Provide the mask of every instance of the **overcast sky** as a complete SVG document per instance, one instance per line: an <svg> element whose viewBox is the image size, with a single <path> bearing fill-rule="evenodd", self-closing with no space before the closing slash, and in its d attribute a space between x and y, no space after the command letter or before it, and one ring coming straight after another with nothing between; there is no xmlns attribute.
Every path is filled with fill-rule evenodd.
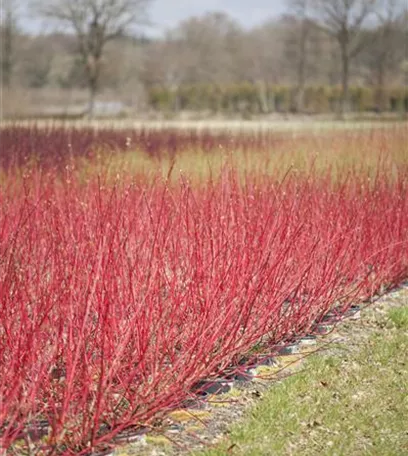
<svg viewBox="0 0 408 456"><path fill-rule="evenodd" d="M155 0L151 9L151 18L157 25L162 30L173 26L184 19L194 15L200 15L209 11L222 11L227 13L240 22L243 26L248 27L261 23L270 17L279 15L285 11L285 5L287 1L283 0L182 0Z"/></svg>
<svg viewBox="0 0 408 456"><path fill-rule="evenodd" d="M200 15L210 11L222 11L227 13L237 20L242 25L247 28L263 22L269 18L278 16L284 12L287 2L286 0L177 0L153 0L150 10L150 18L154 26L145 30L147 35L161 35L165 30L174 26L182 20L194 15ZM25 14L25 18L20 22L23 27L33 33L37 33L40 31L47 32L51 31L51 27L42 21L33 19L32 14ZM22 4L25 0L20 0Z"/></svg>

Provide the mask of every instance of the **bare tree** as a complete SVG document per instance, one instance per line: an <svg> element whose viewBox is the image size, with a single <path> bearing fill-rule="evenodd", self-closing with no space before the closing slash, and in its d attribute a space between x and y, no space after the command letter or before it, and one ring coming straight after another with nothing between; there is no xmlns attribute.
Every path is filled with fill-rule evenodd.
<svg viewBox="0 0 408 456"><path fill-rule="evenodd" d="M253 84L256 88L259 101L259 105L261 113L267 113L276 109L276 101L274 97L270 98L268 95L268 86L281 84L284 79L284 73L283 71L285 58L284 53L284 31L278 21L270 20L260 26L254 28L248 33L246 38L243 42L242 49L241 65L243 74L243 79Z"/></svg>
<svg viewBox="0 0 408 456"><path fill-rule="evenodd" d="M398 66L404 57L403 53L406 46L401 25L404 11L407 7L406 1L402 0L383 0L377 12L378 25L372 32L372 40L370 40L369 55L369 68L374 72L374 82L377 88L377 110L382 111L385 107L385 99L384 92L388 77L392 69L397 70Z"/></svg>
<svg viewBox="0 0 408 456"><path fill-rule="evenodd" d="M298 113L304 110L304 96L306 81L306 71L308 55L308 43L311 30L311 24L308 15L308 9L310 5L310 0L290 0L289 4L290 10L296 17L299 23L298 27L295 28L294 33L296 34L295 38L297 51L296 56L296 91L295 108Z"/></svg>
<svg viewBox="0 0 408 456"><path fill-rule="evenodd" d="M15 57L15 40L17 31L16 18L16 6L13 0L2 0L1 3L1 78L2 85L9 88L11 84Z"/></svg>
<svg viewBox="0 0 408 456"><path fill-rule="evenodd" d="M191 66L195 67L196 60L184 40L177 39L172 33L167 33L163 40L154 41L147 46L144 55L144 63L141 78L146 89L156 86L160 86L171 93L173 97L173 107L174 111L178 111L180 107L179 89L186 80L189 75L189 69Z"/></svg>
<svg viewBox="0 0 408 456"><path fill-rule="evenodd" d="M349 110L349 93L350 63L361 51L367 42L364 38L363 28L367 19L373 14L378 4L378 0L313 0L313 9L317 17L326 28L328 33L332 35L336 40L339 47L341 59L342 101L342 112Z"/></svg>
<svg viewBox="0 0 408 456"><path fill-rule="evenodd" d="M36 10L45 17L66 24L76 35L79 51L86 74L89 93L89 106L88 111L89 117L93 117L96 96L98 92L104 52L107 43L127 33L132 26L145 24L147 20L146 13L151 0L36 0Z"/></svg>
<svg viewBox="0 0 408 456"><path fill-rule="evenodd" d="M172 41L178 43L179 49L184 48L185 51L190 53L186 77L187 82L202 82L217 85L230 81L234 78L234 74L232 62L233 54L232 49L235 39L240 33L239 25L230 17L226 13L212 12L198 17L192 17L181 22L170 34Z"/></svg>
<svg viewBox="0 0 408 456"><path fill-rule="evenodd" d="M215 112L221 108L220 103L223 91L227 84L237 80L237 55L240 51L242 40L242 31L238 23L225 13L212 12L196 17L192 17L183 21L168 34L161 50L168 49L168 56L161 62L166 64L166 83L174 93L179 84L202 84L210 87L215 95L212 101L211 108ZM177 96L175 100L177 106Z"/></svg>

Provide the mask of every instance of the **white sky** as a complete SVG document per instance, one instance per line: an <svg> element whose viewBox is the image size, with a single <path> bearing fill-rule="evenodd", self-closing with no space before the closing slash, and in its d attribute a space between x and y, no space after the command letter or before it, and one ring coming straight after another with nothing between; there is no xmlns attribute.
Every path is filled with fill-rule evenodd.
<svg viewBox="0 0 408 456"><path fill-rule="evenodd" d="M263 22L272 16L277 16L284 12L288 2L284 0L180 0L155 0L151 9L151 19L162 30L173 26L184 19L194 15L200 15L210 11L221 11L229 14L244 26L248 28Z"/></svg>
<svg viewBox="0 0 408 456"><path fill-rule="evenodd" d="M287 0L253 0L249 1L245 0L153 0L150 10L150 18L154 25L146 30L146 35L150 36L155 35L161 35L165 30L174 26L182 20L194 15L201 15L210 11L226 12L239 22L244 27L248 28L261 23L271 17L275 17L285 12L287 4ZM36 19L32 13L27 13L24 4L28 4L30 0L17 0L20 10L26 14L20 19L20 24L23 28L32 33L45 32L50 32L53 28L43 20Z"/></svg>

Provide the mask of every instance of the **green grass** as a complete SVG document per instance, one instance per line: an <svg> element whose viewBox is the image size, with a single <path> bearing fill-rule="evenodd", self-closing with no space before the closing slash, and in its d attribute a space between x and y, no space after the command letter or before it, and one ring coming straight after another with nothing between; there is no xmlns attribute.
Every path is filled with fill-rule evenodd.
<svg viewBox="0 0 408 456"><path fill-rule="evenodd" d="M408 454L408 307L391 310L387 316L392 324L377 330L364 345L362 349L354 352L347 352L347 343L340 354L335 356L313 356L301 372L272 387L257 406L251 410L243 420L232 427L229 435L217 448L194 454L202 456L239 455L257 456L272 455L362 455L395 456Z"/></svg>
<svg viewBox="0 0 408 456"><path fill-rule="evenodd" d="M389 313L389 318L398 329L408 329L408 307L400 307L402 308L398 308L392 309Z"/></svg>

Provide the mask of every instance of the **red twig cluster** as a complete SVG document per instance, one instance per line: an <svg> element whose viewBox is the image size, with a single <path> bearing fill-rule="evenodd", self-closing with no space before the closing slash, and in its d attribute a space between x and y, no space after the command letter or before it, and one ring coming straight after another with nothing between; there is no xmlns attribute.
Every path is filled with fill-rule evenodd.
<svg viewBox="0 0 408 456"><path fill-rule="evenodd" d="M0 437L4 448L22 445L39 454L84 454L108 444L117 433L130 426L149 425L163 413L190 396L192 387L198 380L221 372L236 362L258 342L270 347L305 334L335 306L345 312L351 304L398 284L408 275L408 179L405 174L389 178L379 172L374 182L353 174L334 187L328 178L287 178L279 184L267 178L248 176L243 183L230 168L217 180L193 188L183 177L176 186L160 179L153 184L140 180L109 183L94 178L82 185L75 177L60 181L52 174L34 172L23 181L1 188L0 202Z"/></svg>
<svg viewBox="0 0 408 456"><path fill-rule="evenodd" d="M13 172L16 168L37 165L45 169L60 170L82 158L91 159L100 156L110 156L128 151L143 153L152 158L174 157L185 151L207 153L236 153L266 155L272 152L279 156L285 155L295 150L324 150L327 156L340 156L349 161L350 150L357 149L362 162L376 160L378 152L385 153L391 148L390 144L397 144L398 148L406 148L406 130L402 128L374 129L370 131L326 132L315 136L308 133L298 134L295 138L287 134L266 130L238 131L234 134L221 130L215 133L209 130L146 129L84 128L46 126L40 127L35 125L28 127L15 125L0 128L0 169L7 172Z"/></svg>
<svg viewBox="0 0 408 456"><path fill-rule="evenodd" d="M165 129L158 130L148 129L121 129L73 128L39 127L34 125L30 127L12 126L0 129L0 142L2 150L0 157L0 169L8 170L27 165L39 165L43 168L63 168L75 158L92 158L102 153L118 153L130 150L145 153L148 157L159 158L166 156L174 156L181 151L192 150L206 153L223 150L260 151L290 141L290 137L285 137L272 132L255 131L247 134L234 135L221 131L216 134L207 130L187 130Z"/></svg>

